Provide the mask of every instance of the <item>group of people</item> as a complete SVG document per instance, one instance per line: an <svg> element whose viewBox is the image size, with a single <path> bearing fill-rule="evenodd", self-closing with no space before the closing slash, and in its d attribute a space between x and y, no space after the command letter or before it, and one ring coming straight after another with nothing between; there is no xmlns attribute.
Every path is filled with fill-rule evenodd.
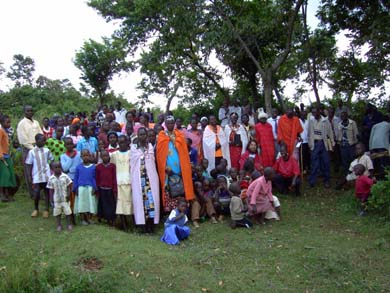
<svg viewBox="0 0 390 293"><path fill-rule="evenodd" d="M326 188L330 188L330 162L333 157L336 166L341 159L344 174L335 187L340 188L348 181L356 180L356 196L362 201L362 213L374 180L374 165L366 152L368 148L377 160L380 169L388 163L390 132L389 116L383 116L372 105L368 105L361 134L356 124L349 116L349 109L340 103L337 108L312 107L310 114L303 106L287 110L281 117L274 108L270 117L262 108L255 110L246 99L241 106L236 99L231 105L227 99L216 116L200 117L194 112L187 127L180 118L173 118L172 113L160 114L155 122L150 112L140 113L134 109L127 111L118 102L113 110L104 105L99 112L92 112L90 118L82 113L76 115L72 113L42 120L42 125L33 118L33 106L24 106L24 117L18 124L16 132L23 163L27 189L34 201L34 209L31 216L35 218L40 215L40 199L44 199L45 206L41 216L47 218L52 206L58 232L62 230L61 217L65 214L68 230L72 230L76 215L80 216L81 224L86 226L92 224L93 214L113 227L119 217L121 229L128 230L131 221L143 232L152 232L164 214L168 215L162 240L169 244L177 244L191 233L186 224L189 218L197 229L205 216L213 223L223 222L226 216L231 217L231 227L252 227L253 222L263 225L266 219L281 219L280 201L272 192L273 188L284 194L290 192L300 196L303 173L309 172L309 186L314 187L317 183L317 177L322 176ZM13 132L10 119L7 115L1 115L0 142L0 193L2 202L12 200L9 190L16 185L9 145Z"/></svg>

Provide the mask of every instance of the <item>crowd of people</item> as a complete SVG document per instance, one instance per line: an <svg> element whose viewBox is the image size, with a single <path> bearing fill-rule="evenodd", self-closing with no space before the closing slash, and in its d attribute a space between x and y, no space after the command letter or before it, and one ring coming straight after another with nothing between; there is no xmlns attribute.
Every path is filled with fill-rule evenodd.
<svg viewBox="0 0 390 293"><path fill-rule="evenodd" d="M14 151L21 153L27 189L34 203L32 218L41 216L48 219L50 207L56 220L58 232L62 230L61 218L65 215L68 230L72 230L75 223L75 215L79 215L81 225L91 225L96 214L98 221L105 221L112 226L119 224L120 228L127 231L131 225L136 225L141 232L152 232L163 216L168 215L162 240L169 244L177 244L189 235L190 230L186 225L189 217L195 228L199 228L202 221L207 218L214 224L224 221L230 215L230 227L252 227L253 223L264 224L267 219L281 219L281 205L273 190L286 194L300 195L304 174L308 174L308 183L311 188L317 185L318 178L322 176L324 188L330 188L331 161L336 173L340 167L343 172L334 188L340 189L349 181L355 181L356 196L362 204L361 214L365 213L365 205L376 176L383 176L385 166L389 165L389 152L390 130L389 115L383 115L372 105L368 103L361 127L350 117L350 110L340 102L336 108L319 105L308 109L302 104L294 109L290 108L281 116L275 108L269 116L262 108L256 109L245 99L241 105L236 99L231 103L226 99L218 112L218 116L199 117L198 113L193 113L188 125L183 125L182 119L173 117L172 113L159 114L155 120L151 111L141 112L134 109L125 110L119 102L111 109L104 104L98 112L57 115L51 118L43 118L41 123L33 119L33 106L24 106L24 118L18 123L15 137L9 116L1 114L0 143L0 190L1 202L13 201L12 190L17 185L10 148L11 141ZM43 213L40 208L41 198L44 202Z"/></svg>

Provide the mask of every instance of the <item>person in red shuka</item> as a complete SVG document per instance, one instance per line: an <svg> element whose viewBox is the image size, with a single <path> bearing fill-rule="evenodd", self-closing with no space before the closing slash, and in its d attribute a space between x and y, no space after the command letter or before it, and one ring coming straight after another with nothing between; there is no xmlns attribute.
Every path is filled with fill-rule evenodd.
<svg viewBox="0 0 390 293"><path fill-rule="evenodd" d="M275 175L273 179L273 184L278 190L280 192L284 194L288 193L288 191L294 190L296 196L300 196L300 186L301 182L299 177L300 175L300 170L299 165L296 159L292 156L290 156L285 145L281 145L280 152L281 156L277 160L274 165Z"/></svg>
<svg viewBox="0 0 390 293"><path fill-rule="evenodd" d="M365 170L365 166L361 164L358 164L353 167L353 170L357 178L355 182L355 197L360 201L361 205L360 213L358 214L363 217L366 213L366 205L369 195L370 197L371 192L371 188L375 182L375 179L373 179L365 175L364 174Z"/></svg>

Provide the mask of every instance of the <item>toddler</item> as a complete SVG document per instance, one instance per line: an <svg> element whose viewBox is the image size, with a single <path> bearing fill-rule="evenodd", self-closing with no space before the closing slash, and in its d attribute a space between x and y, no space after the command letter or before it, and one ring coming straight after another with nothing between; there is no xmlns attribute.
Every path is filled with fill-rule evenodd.
<svg viewBox="0 0 390 293"><path fill-rule="evenodd" d="M231 228L233 229L237 227L244 227L249 228L253 226L252 222L248 220L245 216L245 214L247 211L244 206L243 202L240 196L241 194L241 190L239 185L237 182L233 182L229 187L229 191L230 191L232 195L231 200L229 206L231 217Z"/></svg>
<svg viewBox="0 0 390 293"><path fill-rule="evenodd" d="M187 202L183 199L179 200L177 208L172 210L167 220L164 225L165 226L164 230L164 234L160 240L170 245L175 245L180 244L180 241L185 239L189 237L190 233L190 228L185 225L188 221L186 214L187 208Z"/></svg>
<svg viewBox="0 0 390 293"><path fill-rule="evenodd" d="M357 178L355 184L355 194L356 198L360 201L361 207L359 215L362 216L366 214L366 204L371 192L371 188L375 181L364 174L365 172L365 168L363 164L358 164L353 167L354 174L355 174Z"/></svg>

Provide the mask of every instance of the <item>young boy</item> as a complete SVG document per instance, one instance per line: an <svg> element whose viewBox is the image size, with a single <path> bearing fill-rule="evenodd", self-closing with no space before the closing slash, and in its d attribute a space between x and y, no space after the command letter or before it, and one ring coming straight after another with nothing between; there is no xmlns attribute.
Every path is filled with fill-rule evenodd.
<svg viewBox="0 0 390 293"><path fill-rule="evenodd" d="M360 201L361 207L359 215L361 216L365 215L366 211L366 203L371 192L371 188L375 181L367 176L368 175L364 175L365 171L365 168L363 164L358 164L353 167L354 174L356 175L355 190L355 194L356 198Z"/></svg>
<svg viewBox="0 0 390 293"><path fill-rule="evenodd" d="M50 170L49 163L53 161L53 157L50 151L45 146L45 138L43 134L37 134L35 137L35 142L36 146L30 150L27 156L25 163L29 169L28 175L32 183L32 195L34 202L34 210L30 217L37 217L39 214L39 203L41 191L43 191L45 196L45 210L43 214L44 219L49 217L49 193L46 187L48 180L50 176Z"/></svg>
<svg viewBox="0 0 390 293"><path fill-rule="evenodd" d="M190 162L192 166L196 166L197 164L198 156L198 152L196 148L192 147L192 139L190 138L186 138L187 146L189 154L190 160Z"/></svg>
<svg viewBox="0 0 390 293"><path fill-rule="evenodd" d="M62 172L61 164L58 162L53 162L52 167L54 174L49 178L46 188L54 190L53 198L54 206L53 212L53 216L56 217L57 229L58 232L62 231L61 218L62 213L66 215L67 228L70 232L73 228L70 221L70 216L72 213L69 202L70 198L70 194L72 181L69 176Z"/></svg>
<svg viewBox="0 0 390 293"><path fill-rule="evenodd" d="M65 153L66 149L64 142L62 139L64 132L64 127L62 126L57 126L55 134L56 136L47 139L45 145L50 151L54 157L54 161L60 161L60 159L61 155Z"/></svg>
<svg viewBox="0 0 390 293"><path fill-rule="evenodd" d="M240 196L241 192L240 186L237 182L233 182L229 187L229 191L230 191L232 195L229 207L231 216L231 228L234 229L237 227L244 227L249 228L253 226L252 222L249 221L245 216L245 212L247 211L244 207L243 201L242 200Z"/></svg>

